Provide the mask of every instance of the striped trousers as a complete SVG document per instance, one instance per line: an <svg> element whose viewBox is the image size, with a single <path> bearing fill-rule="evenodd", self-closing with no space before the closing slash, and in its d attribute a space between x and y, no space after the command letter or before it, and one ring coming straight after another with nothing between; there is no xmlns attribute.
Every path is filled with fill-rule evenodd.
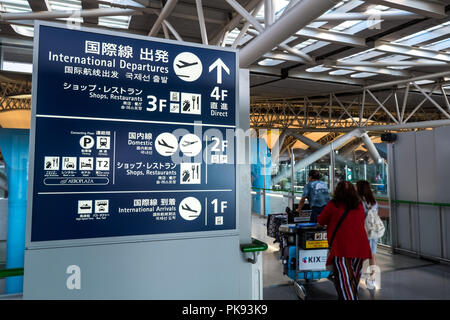
<svg viewBox="0 0 450 320"><path fill-rule="evenodd" d="M362 273L363 259L359 258L334 257L332 261L333 262L334 282L338 297L339 300L358 300L358 294L359 284Z"/></svg>

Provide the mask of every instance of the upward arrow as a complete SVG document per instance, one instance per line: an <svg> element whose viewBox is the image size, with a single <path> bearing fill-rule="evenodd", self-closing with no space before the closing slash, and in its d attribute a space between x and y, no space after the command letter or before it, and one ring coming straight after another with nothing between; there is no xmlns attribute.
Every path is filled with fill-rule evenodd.
<svg viewBox="0 0 450 320"><path fill-rule="evenodd" d="M230 74L230 70L220 58L218 58L214 63L209 66L209 72L210 72L216 68L217 68L217 83L220 84L222 83L222 70L224 70L228 75Z"/></svg>

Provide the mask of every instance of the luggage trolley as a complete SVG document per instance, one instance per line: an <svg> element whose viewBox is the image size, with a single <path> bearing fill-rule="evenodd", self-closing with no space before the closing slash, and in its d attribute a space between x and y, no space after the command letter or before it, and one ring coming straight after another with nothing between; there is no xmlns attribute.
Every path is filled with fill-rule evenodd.
<svg viewBox="0 0 450 320"><path fill-rule="evenodd" d="M326 269L326 263L328 251L328 245L326 228L320 227L315 223L298 223L296 224L284 224L279 227L280 233L287 238L287 242L288 246L282 251L284 268L284 273L294 281L294 287L298 297L304 300L308 297L302 281L307 282L311 280L316 280L330 277L331 272Z"/></svg>

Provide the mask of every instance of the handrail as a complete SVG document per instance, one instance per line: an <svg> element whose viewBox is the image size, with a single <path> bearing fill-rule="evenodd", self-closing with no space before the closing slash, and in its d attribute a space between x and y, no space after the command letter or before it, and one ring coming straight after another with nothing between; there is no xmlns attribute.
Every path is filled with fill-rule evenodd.
<svg viewBox="0 0 450 320"><path fill-rule="evenodd" d="M405 204L422 205L426 205L442 207L450 207L450 203L429 202L408 201L404 200L392 200L390 201L394 203Z"/></svg>
<svg viewBox="0 0 450 320"><path fill-rule="evenodd" d="M264 251L268 249L268 245L265 243L257 239L253 238L252 239L252 243L250 244L244 244L239 247L241 247L241 251L245 253L252 252Z"/></svg>
<svg viewBox="0 0 450 320"><path fill-rule="evenodd" d="M6 269L0 270L0 278L4 278L16 276L20 276L24 275L24 268L12 268L10 269Z"/></svg>
<svg viewBox="0 0 450 320"><path fill-rule="evenodd" d="M403 204L422 205L426 205L442 207L450 207L450 203L430 202L417 201L399 200L391 200L391 202L396 203ZM253 190L261 190L270 191L283 192L296 193L300 194L303 192L299 192L290 190L283 190L269 189L252 187ZM387 198L376 198L377 201L387 202L390 200Z"/></svg>
<svg viewBox="0 0 450 320"><path fill-rule="evenodd" d="M282 192L295 193L302 194L302 192L289 190L279 189L268 189L262 188L252 187L253 190L260 190L271 191Z"/></svg>
<svg viewBox="0 0 450 320"><path fill-rule="evenodd" d="M252 254L252 258L247 258L247 262L254 264L256 264L258 255L257 252L259 252L267 250L268 246L267 244L261 241L254 238L252 238L252 243L250 244L242 244L240 247L242 252L245 253L250 253Z"/></svg>

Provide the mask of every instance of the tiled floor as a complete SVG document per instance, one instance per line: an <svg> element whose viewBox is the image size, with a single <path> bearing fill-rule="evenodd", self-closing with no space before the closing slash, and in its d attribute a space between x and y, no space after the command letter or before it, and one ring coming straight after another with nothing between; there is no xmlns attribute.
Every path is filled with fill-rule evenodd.
<svg viewBox="0 0 450 320"><path fill-rule="evenodd" d="M377 258L377 263L381 270L380 288L375 291L370 291L366 288L364 274L360 286L359 298L363 300L375 299L380 300L413 300L417 299L426 300L435 300L450 299L450 266L398 254L394 255L384 249L378 249ZM267 236L266 223L267 218L256 215L252 215L252 236L267 243L270 248L263 253L263 275L264 299L271 300L298 300L293 285L293 280L283 275L278 243L273 243L274 239ZM315 281L304 284L309 300L333 300L337 298L333 283L326 279ZM364 271L367 265L367 260L365 266Z"/></svg>

